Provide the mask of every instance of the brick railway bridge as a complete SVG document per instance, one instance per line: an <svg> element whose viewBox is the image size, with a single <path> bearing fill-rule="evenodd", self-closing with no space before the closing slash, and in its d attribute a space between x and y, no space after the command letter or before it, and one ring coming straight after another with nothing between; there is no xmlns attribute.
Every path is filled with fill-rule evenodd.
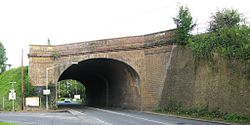
<svg viewBox="0 0 250 125"><path fill-rule="evenodd" d="M140 36L136 36L90 41L77 43L58 45L30 45L29 58L29 75L31 82L34 86L41 87L46 86L46 71L48 71L48 82L53 86L59 81L69 79L73 79L82 83L86 88L86 94L89 105L96 106L102 106L117 107L142 110L155 108L159 105L162 98L163 89L165 82L166 76L171 58L171 52L175 46L172 45L174 36L174 30L169 30L167 31L159 32ZM53 90L52 93L56 93Z"/></svg>

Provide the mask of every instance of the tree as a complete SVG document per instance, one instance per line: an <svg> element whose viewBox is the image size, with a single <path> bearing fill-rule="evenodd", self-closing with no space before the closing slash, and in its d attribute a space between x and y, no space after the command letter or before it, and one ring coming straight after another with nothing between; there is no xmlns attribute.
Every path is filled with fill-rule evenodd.
<svg viewBox="0 0 250 125"><path fill-rule="evenodd" d="M230 28L238 25L241 20L240 15L237 10L231 9L224 9L220 11L218 11L211 17L212 19L209 23L210 27L209 25L209 31L215 31L221 28Z"/></svg>
<svg viewBox="0 0 250 125"><path fill-rule="evenodd" d="M190 31L194 28L196 24L193 21L193 19L189 10L188 7L180 6L179 5L179 9L177 17L173 18L174 21L177 27L176 32L176 39L177 44L182 45L186 45L188 40L191 36Z"/></svg>
<svg viewBox="0 0 250 125"><path fill-rule="evenodd" d="M193 53L194 56L203 58L204 57L210 60L214 53L220 54L222 56L232 59L249 60L250 58L250 29L249 25L244 24L239 22L241 21L239 12L238 11L231 9L224 9L221 11L217 11L216 14L212 15L212 20L210 23L210 32L208 33L200 34L192 37L192 39L189 39L188 46L192 49Z"/></svg>
<svg viewBox="0 0 250 125"><path fill-rule="evenodd" d="M60 96L63 97L67 97L71 96L69 97L73 98L73 96L77 94L77 95L81 95L81 98L84 98L85 96L85 88L82 83L79 82L74 80L63 80L61 81L60 82Z"/></svg>
<svg viewBox="0 0 250 125"><path fill-rule="evenodd" d="M6 55L5 49L1 41L0 44L0 71L1 69L0 73L4 72L6 68L6 64L5 64L7 60Z"/></svg>

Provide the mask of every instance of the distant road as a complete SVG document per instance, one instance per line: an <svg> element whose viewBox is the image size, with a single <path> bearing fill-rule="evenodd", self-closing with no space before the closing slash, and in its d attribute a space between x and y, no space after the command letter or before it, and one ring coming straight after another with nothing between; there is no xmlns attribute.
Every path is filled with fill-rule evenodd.
<svg viewBox="0 0 250 125"><path fill-rule="evenodd" d="M190 120L171 117L151 114L134 111L118 110L107 110L87 107L85 108L72 109L68 111L70 112L46 112L26 113L16 112L0 113L0 121L3 121L15 123L22 125L222 125L220 124L212 123Z"/></svg>

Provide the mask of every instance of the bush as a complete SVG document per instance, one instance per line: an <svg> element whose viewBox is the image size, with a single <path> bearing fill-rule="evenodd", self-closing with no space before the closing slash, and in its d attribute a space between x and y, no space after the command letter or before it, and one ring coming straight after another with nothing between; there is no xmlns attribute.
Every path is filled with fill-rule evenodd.
<svg viewBox="0 0 250 125"><path fill-rule="evenodd" d="M249 54L250 48L250 30L249 26L244 25L230 28L222 28L218 30L216 31L218 32L212 32L205 34L194 36L188 41L188 45L192 50L195 57L200 57L207 58L211 57L214 52L218 53L222 55L231 59L239 59L246 60L250 59L250 52Z"/></svg>
<svg viewBox="0 0 250 125"><path fill-rule="evenodd" d="M224 120L232 122L237 122L244 123L249 121L250 119L246 117L238 115L234 113L229 113L231 114L228 114L224 116Z"/></svg>
<svg viewBox="0 0 250 125"><path fill-rule="evenodd" d="M244 123L249 123L250 121L250 117L242 116L237 114L231 113L227 113L223 112L218 108L216 108L209 110L208 107L197 107L187 108L183 107L178 103L171 101L170 101L169 105L164 107L158 108L160 109L155 110L155 112L166 113L170 113L179 115L183 115L192 117L197 118L203 118L214 119L218 120L218 119L227 121L231 122Z"/></svg>

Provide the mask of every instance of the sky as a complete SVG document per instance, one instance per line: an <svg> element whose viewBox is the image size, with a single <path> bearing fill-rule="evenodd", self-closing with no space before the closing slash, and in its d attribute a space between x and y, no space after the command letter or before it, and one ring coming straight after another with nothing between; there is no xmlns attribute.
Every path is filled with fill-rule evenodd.
<svg viewBox="0 0 250 125"><path fill-rule="evenodd" d="M229 8L238 9L239 12L245 14L245 16L250 17L250 9L248 0L0 0L0 40L5 47L8 60L7 63L12 65L12 68L15 67L21 66L21 50L24 49L24 65L28 65L28 59L27 55L29 51L29 45L46 45L49 38L52 45L56 45L102 39L129 36L141 35L176 28L172 18L176 16L178 11L178 5L187 5L192 15L198 26L203 27L204 23L208 21L211 16L211 14L223 8Z"/></svg>

